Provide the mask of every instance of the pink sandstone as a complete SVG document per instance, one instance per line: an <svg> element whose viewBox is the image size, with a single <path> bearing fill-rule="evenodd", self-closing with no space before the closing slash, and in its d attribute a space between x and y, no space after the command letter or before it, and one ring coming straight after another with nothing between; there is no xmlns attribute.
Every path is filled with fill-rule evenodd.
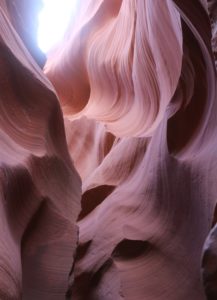
<svg viewBox="0 0 217 300"><path fill-rule="evenodd" d="M35 39L36 17L40 1L17 1L1 0L0 5L0 157L0 300L163 300L217 300L217 214L215 209L217 196L217 117L215 54L216 26L216 1L190 0L81 0L63 41L49 53L46 63L43 54L37 49Z"/></svg>

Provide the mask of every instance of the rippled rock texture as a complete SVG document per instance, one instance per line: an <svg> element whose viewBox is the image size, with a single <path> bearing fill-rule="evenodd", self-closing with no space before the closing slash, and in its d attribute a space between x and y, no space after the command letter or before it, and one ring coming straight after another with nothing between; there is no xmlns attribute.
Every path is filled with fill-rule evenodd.
<svg viewBox="0 0 217 300"><path fill-rule="evenodd" d="M28 300L45 299L64 299L69 283L69 274L72 268L78 237L78 229L75 223L80 209L81 182L70 158L66 143L63 119L59 103L55 91L26 48L12 24L10 20L13 16L9 14L6 3L1 1L0 9L0 159L1 163L0 168L0 300L7 300L24 299Z"/></svg>
<svg viewBox="0 0 217 300"><path fill-rule="evenodd" d="M43 73L36 63L43 66L43 60L31 50L23 35L19 22L26 18L18 18L16 12L25 12L24 6L14 4L16 9L7 2L1 1L0 12L0 103L1 107L0 130L1 138L0 215L0 299L17 299L124 300L217 300L216 270L217 244L215 221L216 217L215 210L217 195L217 158L216 77L214 59L211 44L211 29L207 1L196 0L81 0L65 37L58 47L49 54Z"/></svg>

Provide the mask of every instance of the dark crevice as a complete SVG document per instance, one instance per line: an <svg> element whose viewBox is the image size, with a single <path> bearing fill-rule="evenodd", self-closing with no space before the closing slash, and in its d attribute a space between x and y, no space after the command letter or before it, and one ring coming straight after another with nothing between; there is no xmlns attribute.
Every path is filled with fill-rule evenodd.
<svg viewBox="0 0 217 300"><path fill-rule="evenodd" d="M115 259L132 259L142 255L151 249L151 244L147 241L136 240L132 240L124 239L116 246L112 253L112 257Z"/></svg>
<svg viewBox="0 0 217 300"><path fill-rule="evenodd" d="M184 44L184 51L181 76L180 78L178 87L171 104L181 105L181 107L168 121L167 136L168 148L171 153L177 153L183 149L192 139L201 124L204 111L207 104L207 85L206 70L203 56L198 43L195 39L192 33L183 22ZM182 103L175 103L180 101L179 96L181 99ZM196 52L198 56L194 56ZM192 84L189 86L189 81ZM181 90L181 96L179 94ZM185 103L186 99L188 103Z"/></svg>
<svg viewBox="0 0 217 300"><path fill-rule="evenodd" d="M114 191L115 187L116 186L105 185L101 185L101 186L91 189L85 192L82 197L81 204L81 212L78 218L78 222L80 220L86 216L92 211L105 200L106 196L107 197Z"/></svg>

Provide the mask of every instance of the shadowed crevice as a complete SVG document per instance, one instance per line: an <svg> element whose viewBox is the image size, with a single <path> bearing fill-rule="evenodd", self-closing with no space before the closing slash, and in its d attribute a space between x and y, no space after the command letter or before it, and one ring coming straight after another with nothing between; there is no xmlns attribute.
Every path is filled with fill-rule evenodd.
<svg viewBox="0 0 217 300"><path fill-rule="evenodd" d="M97 187L89 190L84 193L82 197L81 204L82 209L80 214L78 218L78 221L85 217L86 216L104 201L106 197L107 197L114 191L115 187L115 186L106 185L102 185L102 186Z"/></svg>

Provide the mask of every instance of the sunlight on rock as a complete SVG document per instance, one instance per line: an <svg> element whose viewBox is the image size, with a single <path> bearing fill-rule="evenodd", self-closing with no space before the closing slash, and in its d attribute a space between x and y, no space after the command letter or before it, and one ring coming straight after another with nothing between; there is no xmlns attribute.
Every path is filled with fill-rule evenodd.
<svg viewBox="0 0 217 300"><path fill-rule="evenodd" d="M39 48L46 53L62 39L69 23L72 15L75 11L77 0L43 0L43 4L44 6L39 15L38 41Z"/></svg>

